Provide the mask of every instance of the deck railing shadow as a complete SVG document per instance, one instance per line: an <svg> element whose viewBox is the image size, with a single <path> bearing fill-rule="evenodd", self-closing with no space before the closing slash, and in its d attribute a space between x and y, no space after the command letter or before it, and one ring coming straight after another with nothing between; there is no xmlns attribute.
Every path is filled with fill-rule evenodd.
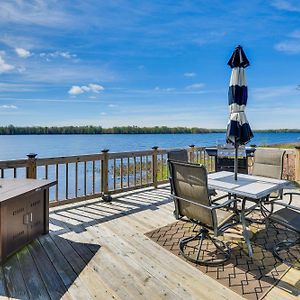
<svg viewBox="0 0 300 300"><path fill-rule="evenodd" d="M79 204L53 210L50 214L50 222L54 225L61 227L59 234L66 232L65 227L77 233L83 232L89 227L107 222L126 216L134 214L147 210L155 210L159 208L159 206L172 202L170 196L169 187L163 187L158 189L144 191L146 190L130 192L123 196L118 196L111 202L105 202L101 200L98 200L86 202L82 202Z"/></svg>

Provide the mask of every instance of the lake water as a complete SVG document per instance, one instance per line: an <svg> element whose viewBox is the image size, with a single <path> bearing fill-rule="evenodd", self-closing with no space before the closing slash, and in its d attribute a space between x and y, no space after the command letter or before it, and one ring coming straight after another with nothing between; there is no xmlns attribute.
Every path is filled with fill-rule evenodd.
<svg viewBox="0 0 300 300"><path fill-rule="evenodd" d="M38 157L49 157L75 155L97 153L102 149L107 148L112 152L116 152L138 150L147 150L154 146L161 148L167 148L186 147L191 144L198 146L214 146L218 141L225 140L225 133L211 133L207 134L138 134L134 135L128 134L92 135L26 135L0 136L0 160L15 159L25 158L27 154L33 152L38 154ZM255 136L249 144L253 144L260 145L265 144L284 143L297 142L300 138L300 133L256 133Z"/></svg>

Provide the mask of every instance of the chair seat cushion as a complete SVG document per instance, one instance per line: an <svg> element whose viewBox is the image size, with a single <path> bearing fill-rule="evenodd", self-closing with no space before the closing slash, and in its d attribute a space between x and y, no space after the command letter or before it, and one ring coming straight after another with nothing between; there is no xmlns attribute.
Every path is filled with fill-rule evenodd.
<svg viewBox="0 0 300 300"><path fill-rule="evenodd" d="M271 220L279 224L286 226L286 227L299 233L300 233L300 213L296 211L289 208L283 208L273 213L270 217Z"/></svg>

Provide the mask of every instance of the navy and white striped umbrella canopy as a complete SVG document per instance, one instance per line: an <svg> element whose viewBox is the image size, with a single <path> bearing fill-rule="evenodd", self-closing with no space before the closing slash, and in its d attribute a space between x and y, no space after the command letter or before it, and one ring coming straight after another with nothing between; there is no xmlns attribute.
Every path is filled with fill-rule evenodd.
<svg viewBox="0 0 300 300"><path fill-rule="evenodd" d="M228 63L232 70L230 81L228 96L229 104L230 116L227 128L227 135L226 133L227 142L232 144L236 146L244 145L250 141L253 136L252 131L246 117L245 108L247 103L248 93L247 89L245 68L249 66L249 62L241 46L237 46L234 51Z"/></svg>

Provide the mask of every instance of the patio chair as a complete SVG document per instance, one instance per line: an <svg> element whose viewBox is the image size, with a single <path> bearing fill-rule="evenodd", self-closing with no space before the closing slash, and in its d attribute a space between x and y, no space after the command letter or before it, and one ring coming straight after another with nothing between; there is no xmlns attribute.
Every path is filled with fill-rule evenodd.
<svg viewBox="0 0 300 300"><path fill-rule="evenodd" d="M272 207L275 204L282 206L284 206L270 215L268 220L271 225L275 228L278 234L278 229L276 226L277 224L284 228L296 232L297 236L294 240L290 239L281 241L275 244L273 248L273 255L286 264L295 268L300 269L300 207L297 207L291 204L293 195L300 195L299 193L287 193L283 195L290 195L290 199L289 204L284 203L281 201L272 201ZM298 244L298 248L292 250L292 248Z"/></svg>
<svg viewBox="0 0 300 300"><path fill-rule="evenodd" d="M188 156L188 151L185 149L176 149L168 151L167 156L168 160L172 160L179 161L187 162L189 161Z"/></svg>
<svg viewBox="0 0 300 300"><path fill-rule="evenodd" d="M168 160L177 161L185 162L189 162L188 155L188 151L185 149L176 149L168 151L167 156ZM216 196L217 194L216 190L211 188L208 189L209 193L209 196Z"/></svg>
<svg viewBox="0 0 300 300"><path fill-rule="evenodd" d="M170 178L172 189L172 197L174 201L177 218L182 217L186 217L194 224L200 226L198 233L196 235L182 238L179 243L179 248L182 255L188 260L194 263L209 266L222 264L230 258L231 250L224 242L216 238L228 228L237 222L235 212L224 210L237 199L229 199L221 204L215 204L210 200L207 183L207 173L206 169L203 165L180 162L168 160L170 171ZM208 250L204 244L204 240L209 240L215 251ZM210 235L210 230L213 231L214 237ZM211 256L210 253L215 253L215 256Z"/></svg>
<svg viewBox="0 0 300 300"><path fill-rule="evenodd" d="M267 177L277 179L282 179L283 173L283 160L285 152L284 150L276 149L256 149L254 157L254 163L253 168L252 175L259 176ZM282 191L278 191L277 193L273 193L271 196L275 198L282 195Z"/></svg>
<svg viewBox="0 0 300 300"><path fill-rule="evenodd" d="M282 179L283 173L283 160L285 152L284 150L276 149L259 149L259 148L255 151L253 168L252 175L259 176L267 177L277 179ZM271 193L270 197L271 199L262 203L260 208L262 215L266 218L272 213L273 205L269 206L270 202L274 198L278 199L282 199L283 194L283 190L279 190L279 191Z"/></svg>

